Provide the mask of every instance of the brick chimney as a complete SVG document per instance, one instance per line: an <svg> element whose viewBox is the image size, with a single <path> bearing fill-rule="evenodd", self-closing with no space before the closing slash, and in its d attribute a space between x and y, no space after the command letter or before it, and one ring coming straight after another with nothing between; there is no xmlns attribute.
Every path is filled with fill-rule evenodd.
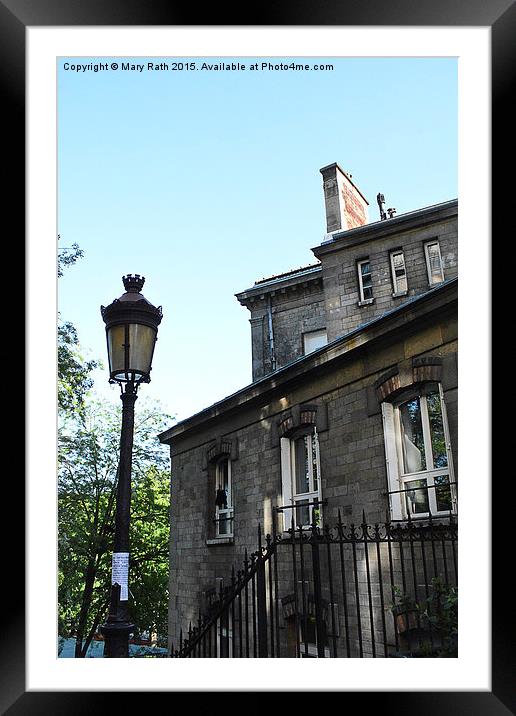
<svg viewBox="0 0 516 716"><path fill-rule="evenodd" d="M323 184L326 213L327 232L352 229L368 223L367 212L368 202L353 182L350 174L343 171L336 162L320 169L323 179Z"/></svg>

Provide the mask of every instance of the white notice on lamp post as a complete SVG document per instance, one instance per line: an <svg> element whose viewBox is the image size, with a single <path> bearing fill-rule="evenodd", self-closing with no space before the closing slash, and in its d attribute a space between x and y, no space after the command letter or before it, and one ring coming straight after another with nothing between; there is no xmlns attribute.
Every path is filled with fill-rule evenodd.
<svg viewBox="0 0 516 716"><path fill-rule="evenodd" d="M120 601L128 601L128 582L129 560L129 552L120 552L118 553L113 553L112 558L112 584L118 583L121 587L120 594Z"/></svg>

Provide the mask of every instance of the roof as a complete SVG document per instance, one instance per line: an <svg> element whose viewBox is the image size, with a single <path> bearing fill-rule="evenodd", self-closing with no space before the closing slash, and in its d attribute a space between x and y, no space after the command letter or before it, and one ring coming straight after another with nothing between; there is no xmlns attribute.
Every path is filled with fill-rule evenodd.
<svg viewBox="0 0 516 716"><path fill-rule="evenodd" d="M312 269L317 268L321 266L320 261L316 264L312 264L285 272L283 273L259 280L260 281L255 281L255 286L279 280L286 277L290 277L302 273L304 273Z"/></svg>
<svg viewBox="0 0 516 716"><path fill-rule="evenodd" d="M405 326L408 319L412 320L414 309L423 314L452 301L456 299L458 279L453 278L423 293L408 299L402 304L367 322L320 348L287 364L195 414L176 424L158 436L162 443L170 442L174 438L199 427L204 423L260 397L293 379L353 351L378 336L389 330L389 324L400 323Z"/></svg>
<svg viewBox="0 0 516 716"><path fill-rule="evenodd" d="M394 217L365 224L356 228L331 232L330 237L321 244L311 249L317 258L323 255L340 249L346 246L382 238L388 235L417 228L423 224L427 225L432 222L436 222L457 215L458 211L458 199L454 199L425 207L394 216Z"/></svg>
<svg viewBox="0 0 516 716"><path fill-rule="evenodd" d="M253 286L235 295L239 302L243 303L249 298L258 296L264 293L310 281L318 280L322 272L322 264L320 263L313 264L257 281Z"/></svg>

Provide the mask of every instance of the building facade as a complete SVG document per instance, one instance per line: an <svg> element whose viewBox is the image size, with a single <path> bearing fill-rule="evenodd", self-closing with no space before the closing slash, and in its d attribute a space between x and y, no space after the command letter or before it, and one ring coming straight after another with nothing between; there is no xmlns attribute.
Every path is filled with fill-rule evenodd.
<svg viewBox="0 0 516 716"><path fill-rule="evenodd" d="M457 200L387 218L379 198L382 220L367 223L367 202L350 177L336 163L321 169L328 230L322 243L313 249L315 264L263 280L235 296L250 311L253 383L160 435L162 442L170 445L172 459L169 635L172 646L207 612L214 587L236 581L230 569L256 548L257 532L276 534L322 532L340 524L430 525L431 531L457 514ZM370 578L369 545L361 543L362 564L357 569L355 540L353 536L354 584L345 585L344 566L350 559L340 551L342 578L338 586L323 580L322 592L310 574L300 580L284 555L275 554L275 571L270 572L271 591L264 608L274 613L274 628L284 656L300 655L300 646L333 656L375 655L375 623L382 634L384 656L399 639L384 617L390 608L379 581ZM392 592L397 569L405 587L405 572L398 555L393 561L390 542L376 545L376 571L382 571L382 551L389 549ZM319 609L316 636L310 636L310 624L315 623L307 607L315 589L324 608L324 638ZM411 569L416 594L425 580L416 580L416 563L427 571L424 544ZM433 545L434 575L453 558L444 550L437 556ZM332 570L334 538L329 533L324 570ZM300 629L291 625L294 599ZM235 625L226 624L223 634L238 633L234 614ZM360 603L370 616L365 625ZM358 574L367 568L367 581ZM355 622L348 615L354 607ZM275 645L271 634L269 650Z"/></svg>

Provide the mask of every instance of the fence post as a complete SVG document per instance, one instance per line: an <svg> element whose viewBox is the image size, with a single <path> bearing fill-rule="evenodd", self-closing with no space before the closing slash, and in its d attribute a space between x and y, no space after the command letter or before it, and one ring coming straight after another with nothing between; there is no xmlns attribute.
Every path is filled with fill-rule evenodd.
<svg viewBox="0 0 516 716"><path fill-rule="evenodd" d="M259 550L257 562L257 610L258 632L258 658L268 658L267 630L266 588L265 571L265 563L262 552L261 545L261 529L258 525L258 538Z"/></svg>
<svg viewBox="0 0 516 716"><path fill-rule="evenodd" d="M325 629L322 611L321 578L320 571L319 543L315 518L312 527L311 541L312 553L312 562L314 586L314 594L315 610L316 626L317 648L318 658L325 658Z"/></svg>

